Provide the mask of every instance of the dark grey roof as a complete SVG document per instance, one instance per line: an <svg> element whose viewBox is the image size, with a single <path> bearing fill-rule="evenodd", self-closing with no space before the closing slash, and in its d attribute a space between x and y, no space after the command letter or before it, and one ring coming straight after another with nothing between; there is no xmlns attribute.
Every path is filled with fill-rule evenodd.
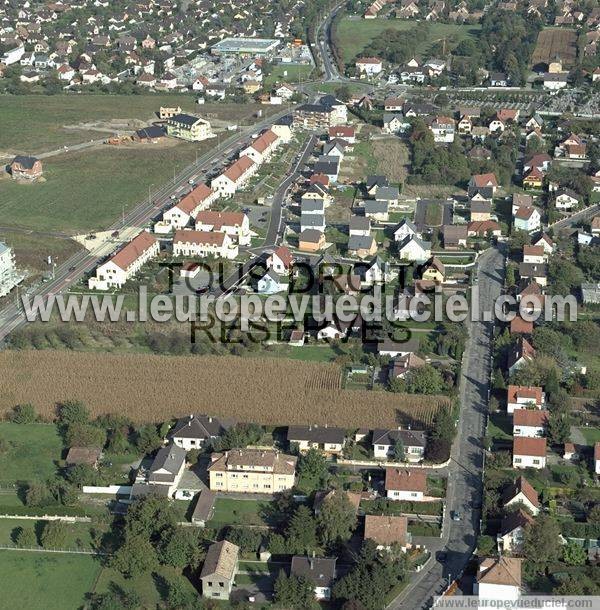
<svg viewBox="0 0 600 610"><path fill-rule="evenodd" d="M299 240L301 241L318 244L320 241L323 234L321 231L314 229L306 229L300 233Z"/></svg>
<svg viewBox="0 0 600 610"><path fill-rule="evenodd" d="M197 501L191 518L192 522L197 521L207 521L211 516L216 496L214 492L206 488L201 490L201 491L198 495Z"/></svg>
<svg viewBox="0 0 600 610"><path fill-rule="evenodd" d="M326 175L337 175L339 168L339 164L337 158L327 157L328 161L322 160L317 161L314 166L314 173L322 173Z"/></svg>
<svg viewBox="0 0 600 610"><path fill-rule="evenodd" d="M519 265L519 275L523 278L546 277L548 270L548 265L544 263L529 263L521 262Z"/></svg>
<svg viewBox="0 0 600 610"><path fill-rule="evenodd" d="M389 205L387 200L366 200L364 203L364 208L366 213L384 213L388 212Z"/></svg>
<svg viewBox="0 0 600 610"><path fill-rule="evenodd" d="M185 462L186 450L174 444L169 444L158 451L149 470L149 482L167 482L173 478L179 471ZM158 473L159 470L165 470L170 474L162 473Z"/></svg>
<svg viewBox="0 0 600 610"><path fill-rule="evenodd" d="M321 227L325 226L325 218L323 214L301 213L301 225L308 227Z"/></svg>
<svg viewBox="0 0 600 610"><path fill-rule="evenodd" d="M209 439L220 436L232 425L232 422L223 422L217 418L202 414L194 414L184 418L180 418L169 433L170 437L175 438Z"/></svg>
<svg viewBox="0 0 600 610"><path fill-rule="evenodd" d="M492 200L493 196L493 187L489 186L482 187L472 186L468 186L468 196L471 198L478 194L479 194L486 199Z"/></svg>
<svg viewBox="0 0 600 610"><path fill-rule="evenodd" d="M319 103L324 106L329 107L337 106L341 106L346 105L332 95L329 94L324 96L319 99Z"/></svg>
<svg viewBox="0 0 600 610"><path fill-rule="evenodd" d="M312 582L315 586L331 588L335 578L335 574L336 558L320 558L301 556L293 556L291 564L291 574L295 576L303 576Z"/></svg>
<svg viewBox="0 0 600 610"><path fill-rule="evenodd" d="M354 235L350 235L348 243L348 250L351 251L366 250L370 250L374 239L372 236Z"/></svg>
<svg viewBox="0 0 600 610"><path fill-rule="evenodd" d="M145 497L150 495L154 495L162 497L168 497L169 493L169 487L166 485L157 485L149 483L134 483L131 489L130 496L132 499L136 498Z"/></svg>
<svg viewBox="0 0 600 610"><path fill-rule="evenodd" d="M177 123L180 123L191 126L195 124L199 119L198 117L191 115L181 113L183 114L178 114L173 116L170 120Z"/></svg>
<svg viewBox="0 0 600 610"><path fill-rule="evenodd" d="M389 445L393 445L400 439L405 448L410 447L425 447L427 442L426 439L426 433L422 431L409 430L405 429L400 430L396 429L384 430L386 429L375 429L373 432L373 444Z"/></svg>
<svg viewBox="0 0 600 610"><path fill-rule="evenodd" d="M325 444L343 444L345 437L345 430L341 428L317 426L289 426L287 438L288 442L305 441Z"/></svg>
<svg viewBox="0 0 600 610"><path fill-rule="evenodd" d="M23 168L28 169L32 169L35 163L38 159L32 156L16 155L13 162L19 163Z"/></svg>
<svg viewBox="0 0 600 610"><path fill-rule="evenodd" d="M486 200L487 201L479 201L475 200L470 202L470 208L471 212L480 213L491 212L491 202Z"/></svg>
<svg viewBox="0 0 600 610"><path fill-rule="evenodd" d="M366 187L369 191L373 186L381 187L388 186L389 183L387 177L382 175L373 175L367 176L366 183Z"/></svg>
<svg viewBox="0 0 600 610"><path fill-rule="evenodd" d="M382 186L378 188L376 195L376 200L394 200L398 199L399 195L399 190L397 186Z"/></svg>
<svg viewBox="0 0 600 610"><path fill-rule="evenodd" d="M311 113L329 114L332 108L319 104L304 104L296 107L296 112Z"/></svg>
<svg viewBox="0 0 600 610"><path fill-rule="evenodd" d="M292 115L285 115L277 120L276 122L275 120L275 125L282 125L291 126L293 123L293 119Z"/></svg>
<svg viewBox="0 0 600 610"><path fill-rule="evenodd" d="M351 216L349 223L349 230L370 230L371 224L369 218L361 216Z"/></svg>
<svg viewBox="0 0 600 610"><path fill-rule="evenodd" d="M324 212L324 199L305 199L303 198L301 202L301 212Z"/></svg>
<svg viewBox="0 0 600 610"><path fill-rule="evenodd" d="M158 125L152 125L136 131L136 135L141 139L154 138L162 137L166 135L166 131L165 127Z"/></svg>

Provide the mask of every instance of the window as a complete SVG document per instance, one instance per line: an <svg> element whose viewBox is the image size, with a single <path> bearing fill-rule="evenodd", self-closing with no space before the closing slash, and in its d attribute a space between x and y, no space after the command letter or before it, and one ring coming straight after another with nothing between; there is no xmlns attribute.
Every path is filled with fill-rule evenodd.
<svg viewBox="0 0 600 610"><path fill-rule="evenodd" d="M522 460L520 459L522 458L516 457L515 456L514 461L515 463L519 463L520 464Z"/></svg>
<svg viewBox="0 0 600 610"><path fill-rule="evenodd" d="M540 464L540 460L538 459L534 459L533 462L533 464L538 465Z"/></svg>
<svg viewBox="0 0 600 610"><path fill-rule="evenodd" d="M224 582L219 582L219 585L222 589L224 586Z"/></svg>
<svg viewBox="0 0 600 610"><path fill-rule="evenodd" d="M386 450L386 446L382 445L378 445L377 448L380 451L384 451Z"/></svg>
<svg viewBox="0 0 600 610"><path fill-rule="evenodd" d="M208 582L207 585L207 586L212 587L213 583L212 582Z"/></svg>

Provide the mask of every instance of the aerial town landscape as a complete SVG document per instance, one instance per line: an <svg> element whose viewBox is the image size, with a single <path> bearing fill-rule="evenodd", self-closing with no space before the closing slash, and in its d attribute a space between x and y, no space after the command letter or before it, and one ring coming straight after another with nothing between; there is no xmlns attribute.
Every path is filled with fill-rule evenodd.
<svg viewBox="0 0 600 610"><path fill-rule="evenodd" d="M201 0L7 0L0 5L0 516L0 610L214 610L235 608L353 610L524 607L528 599L579 600L579 607L600 608L600 6L596 0L261 0L214 2Z"/></svg>

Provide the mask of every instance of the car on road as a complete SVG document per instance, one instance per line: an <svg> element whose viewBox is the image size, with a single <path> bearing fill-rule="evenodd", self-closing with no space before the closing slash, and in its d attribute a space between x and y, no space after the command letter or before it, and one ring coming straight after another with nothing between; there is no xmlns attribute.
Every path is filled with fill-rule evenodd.
<svg viewBox="0 0 600 610"><path fill-rule="evenodd" d="M452 511L451 516L452 520L456 522L462 521L461 520L461 516L460 512L456 511Z"/></svg>
<svg viewBox="0 0 600 610"><path fill-rule="evenodd" d="M170 197L171 200L173 200L177 199L177 195L173 194Z"/></svg>
<svg viewBox="0 0 600 610"><path fill-rule="evenodd" d="M242 209L242 212L246 214L247 214L251 211L250 208L246 207Z"/></svg>
<svg viewBox="0 0 600 610"><path fill-rule="evenodd" d="M69 272L72 272L76 270L76 266L72 266L69 268Z"/></svg>
<svg viewBox="0 0 600 610"><path fill-rule="evenodd" d="M188 182L190 185L194 185L195 184L194 179L189 179Z"/></svg>

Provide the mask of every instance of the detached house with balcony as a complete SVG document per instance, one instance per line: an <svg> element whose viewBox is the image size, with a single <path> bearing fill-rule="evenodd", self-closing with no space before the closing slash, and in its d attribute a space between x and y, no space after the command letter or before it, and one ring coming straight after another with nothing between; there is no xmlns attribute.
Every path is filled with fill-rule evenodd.
<svg viewBox="0 0 600 610"><path fill-rule="evenodd" d="M423 459L427 442L426 432L404 429L375 429L373 432L372 443L375 458L380 459L394 458L396 447L402 446L404 453L404 458L409 462L419 462Z"/></svg>
<svg viewBox="0 0 600 610"><path fill-rule="evenodd" d="M177 114L167 119L166 127L168 135L190 141L198 142L215 137L209 121L193 115L185 114Z"/></svg>
<svg viewBox="0 0 600 610"><path fill-rule="evenodd" d="M132 277L137 273L146 262L158 256L160 251L160 244L149 232L143 231L108 260L96 269L96 274L89 279L88 283L89 289L106 290L114 288L120 288Z"/></svg>
<svg viewBox="0 0 600 610"><path fill-rule="evenodd" d="M222 436L225 431L230 427L230 423L225 423L215 417L201 414L192 414L186 417L180 418L169 432L168 437L172 440L174 444L188 451L201 448L211 441Z"/></svg>

